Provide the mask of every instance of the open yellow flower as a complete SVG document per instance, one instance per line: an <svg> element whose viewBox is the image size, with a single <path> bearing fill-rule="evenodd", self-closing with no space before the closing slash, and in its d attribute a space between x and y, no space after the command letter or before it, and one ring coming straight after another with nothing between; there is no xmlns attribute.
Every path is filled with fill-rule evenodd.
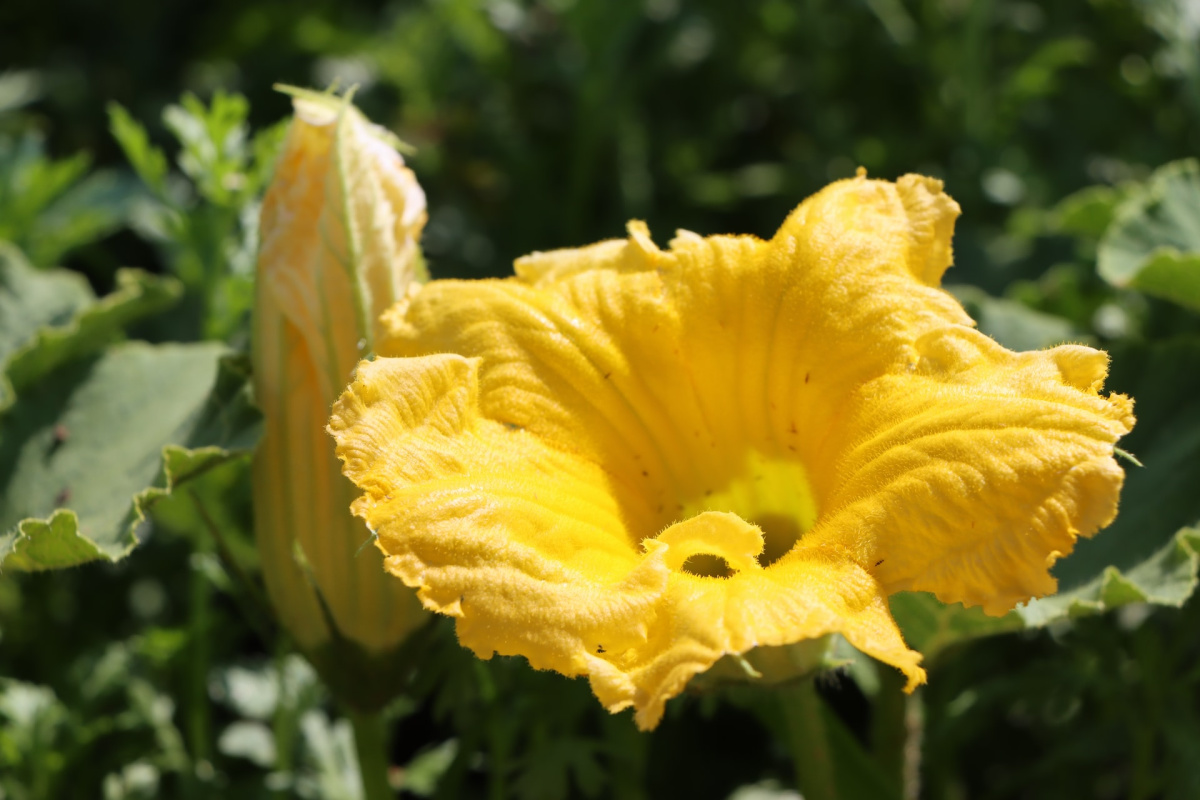
<svg viewBox="0 0 1200 800"><path fill-rule="evenodd" d="M371 533L347 510L356 489L342 474L325 429L328 410L377 333L379 313L404 295L419 267L418 237L426 219L424 194L393 145L391 134L371 124L347 99L295 90L295 114L277 170L264 200L254 316L254 390L264 418L264 433L253 460L253 485L256 537L267 589L280 620L342 699L363 711L379 706L398 690L392 659L411 632L428 618L411 590L384 572L378 551L363 547Z"/></svg>
<svg viewBox="0 0 1200 800"><path fill-rule="evenodd" d="M635 221L627 239L520 258L513 280L432 283L386 314L380 359L360 364L353 384L336 404L331 426L346 473L365 493L353 507L378 534L388 569L415 588L428 608L457 617L459 639L479 655L522 654L536 667L587 677L610 711L633 705L641 728L656 726L666 701L723 655L838 633L860 650L905 672L910 690L926 677L889 613L888 594L918 589L1001 614L1023 599L1054 591L1053 561L1114 518L1123 474L1112 457L1114 442L1134 424L1129 398L1100 395L1107 355L1080 345L1013 354L979 332L954 298L937 287L951 260L950 237L959 208L936 180L908 175L894 184L860 177L831 185L796 208L772 239L679 233L664 252Z"/></svg>

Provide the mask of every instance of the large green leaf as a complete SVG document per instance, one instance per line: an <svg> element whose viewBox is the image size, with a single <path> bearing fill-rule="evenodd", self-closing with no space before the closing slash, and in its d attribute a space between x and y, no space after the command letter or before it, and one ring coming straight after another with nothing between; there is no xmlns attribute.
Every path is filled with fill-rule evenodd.
<svg viewBox="0 0 1200 800"><path fill-rule="evenodd" d="M1135 397L1138 423L1121 445L1136 454L1145 466L1128 465L1120 512L1114 524L1091 539L1079 541L1073 554L1055 566L1060 588L1058 594L1029 602L1002 618L989 618L976 609L944 604L927 594L902 593L891 598L892 609L909 643L932 658L946 646L973 637L1043 625L1066 618L1106 611L1135 601L1178 607L1196 590L1200 568L1200 528L1190 527L1200 519L1200 378L1200 338L1187 338L1159 344L1128 343L1113 349L1109 388Z"/></svg>
<svg viewBox="0 0 1200 800"><path fill-rule="evenodd" d="M1200 310L1200 164L1194 158L1168 164L1158 169L1140 191L1135 191L1122 203L1101 242L1098 252L1098 272L1115 286L1132 288Z"/></svg>
<svg viewBox="0 0 1200 800"><path fill-rule="evenodd" d="M1059 202L1051 213L1051 230L1091 240L1099 240L1112 222L1121 203L1137 188L1134 183L1118 186L1090 186L1078 191Z"/></svg>
<svg viewBox="0 0 1200 800"><path fill-rule="evenodd" d="M33 268L15 245L0 241L0 363L6 363L11 355L30 340L41 327L66 326L77 313L95 300L85 278L80 274L63 270L40 271Z"/></svg>
<svg viewBox="0 0 1200 800"><path fill-rule="evenodd" d="M23 391L0 421L0 568L27 570L58 568L100 559L117 560L137 543L136 531L150 506L179 485L249 451L257 437L257 417L248 398L244 372L226 360L227 348L215 343L157 345L134 342L112 346L101 354L65 364Z"/></svg>
<svg viewBox="0 0 1200 800"><path fill-rule="evenodd" d="M82 275L61 269L39 270L32 267L15 247L0 241L0 413L12 402L14 394L65 362L97 351L121 336L122 329L136 319L163 310L180 296L180 284L172 279L158 278L138 270L127 269L117 272L117 290L98 300Z"/></svg>

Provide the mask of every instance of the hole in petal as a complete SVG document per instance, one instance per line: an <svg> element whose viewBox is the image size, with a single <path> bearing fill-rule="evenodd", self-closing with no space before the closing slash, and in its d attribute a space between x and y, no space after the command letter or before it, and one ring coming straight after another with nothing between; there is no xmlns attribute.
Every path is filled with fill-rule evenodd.
<svg viewBox="0 0 1200 800"><path fill-rule="evenodd" d="M733 576L734 571L723 557L707 553L697 553L688 557L683 563L682 570L693 575L701 577L726 578Z"/></svg>
<svg viewBox="0 0 1200 800"><path fill-rule="evenodd" d="M800 522L794 515L766 513L755 517L750 521L762 530L764 539L764 547L758 558L759 563L764 567L771 565L787 553L799 539L803 532Z"/></svg>
<svg viewBox="0 0 1200 800"><path fill-rule="evenodd" d="M726 466L734 473L723 482L703 476L695 482L696 489L682 500L679 517L686 520L707 512L729 512L761 530L763 549L748 554L757 560L755 567L768 567L782 558L815 523L818 513L816 496L803 465L793 458L773 458L751 451L742 460L734 460ZM722 547L709 544L703 548L709 552L723 553ZM715 534L719 540L723 534Z"/></svg>

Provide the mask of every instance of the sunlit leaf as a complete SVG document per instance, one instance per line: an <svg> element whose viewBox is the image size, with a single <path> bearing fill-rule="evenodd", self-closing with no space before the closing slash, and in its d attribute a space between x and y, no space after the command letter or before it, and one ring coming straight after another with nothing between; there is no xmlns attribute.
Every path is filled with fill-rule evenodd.
<svg viewBox="0 0 1200 800"><path fill-rule="evenodd" d="M66 361L92 353L119 337L123 328L133 321L166 308L178 298L181 289L175 280L159 278L137 270L129 269L118 271L116 291L97 301L83 276L64 270L35 270L14 247L0 243L0 413L12 402L12 395Z"/></svg>
<svg viewBox="0 0 1200 800"><path fill-rule="evenodd" d="M1098 255L1098 273L1115 286L1132 288L1200 310L1200 164L1194 158L1171 163L1157 170L1144 187L1130 196L1121 206L1100 244Z"/></svg>
<svg viewBox="0 0 1200 800"><path fill-rule="evenodd" d="M144 127L139 123L119 103L111 102L108 106L111 132L121 147L136 172L143 182L154 191L156 195L163 196L166 190L167 164L166 157L160 149L150 144L148 135Z"/></svg>
<svg viewBox="0 0 1200 800"><path fill-rule="evenodd" d="M218 750L226 756L245 758L263 768L272 766L276 759L276 750L275 741L270 728L260 722L240 720L233 723L223 730L217 742Z"/></svg>
<svg viewBox="0 0 1200 800"><path fill-rule="evenodd" d="M136 342L114 346L97 356L64 365L19 394L16 402L0 421L0 532L0 565L5 569L36 570L69 566L97 559L117 560L137 543L136 531L150 505L186 481L249 451L258 433L241 376L220 364L228 350L219 344L153 345Z"/></svg>
<svg viewBox="0 0 1200 800"><path fill-rule="evenodd" d="M1051 227L1058 232L1097 240L1101 238L1113 220L1120 204L1134 188L1129 186L1112 186L1098 185L1084 188L1066 197L1053 209Z"/></svg>
<svg viewBox="0 0 1200 800"><path fill-rule="evenodd" d="M432 748L419 753L402 769L402 789L419 797L432 797L441 778L451 766L460 746L457 739L450 739Z"/></svg>
<svg viewBox="0 0 1200 800"><path fill-rule="evenodd" d="M1081 343L1087 338L1078 332L1070 322L1060 317L1034 310L1014 300L992 297L982 290L972 286L949 286L948 290L955 295L978 324L981 330L1006 347L1018 351L1037 350L1068 342Z"/></svg>
<svg viewBox="0 0 1200 800"><path fill-rule="evenodd" d="M979 608L964 608L961 603L951 604L942 603L929 593L904 592L890 597L891 610L902 630L909 645L923 653L931 663L945 647L969 639L1016 630L1024 627L1022 620L1013 613L998 617L989 617Z"/></svg>

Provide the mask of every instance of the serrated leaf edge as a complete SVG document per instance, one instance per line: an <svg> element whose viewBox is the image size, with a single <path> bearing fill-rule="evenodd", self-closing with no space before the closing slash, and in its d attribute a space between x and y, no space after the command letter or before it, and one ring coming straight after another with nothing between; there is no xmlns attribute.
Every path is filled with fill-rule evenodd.
<svg viewBox="0 0 1200 800"><path fill-rule="evenodd" d="M47 567L30 571L78 566L96 561L114 563L123 559L141 542L136 532L148 518L150 510L155 504L183 486L216 468L249 455L251 451L247 449L226 450L216 446L206 446L194 449L168 444L160 452L162 477L164 485L147 487L132 496L129 514L122 533L117 540L125 544L116 551L108 550L80 532L76 513L68 508L57 509L47 518L25 518L15 525L17 536L8 543L7 551L0 550L0 575L4 572L9 556L21 552L21 542L31 542L33 538L32 526L39 525L53 527L66 517L71 520L73 532L96 551L92 558L57 567ZM180 458L184 461L182 469L174 469L171 464L179 465Z"/></svg>
<svg viewBox="0 0 1200 800"><path fill-rule="evenodd" d="M0 366L0 415L15 403L18 389L10 378L10 371L41 348L60 342L65 342L78 335L90 320L103 317L146 296L151 289L161 289L164 294L164 301L159 309L150 309L147 313L167 307L182 295L182 285L174 278L156 276L146 271L134 268L121 268L116 275L117 288L74 314L66 324L58 326L43 326L37 329L27 342L16 348ZM96 343L97 349L109 342L102 340Z"/></svg>
<svg viewBox="0 0 1200 800"><path fill-rule="evenodd" d="M1200 582L1200 527L1181 528L1170 541L1141 563L1145 564L1156 558L1180 557L1189 563L1190 575L1185 591L1177 596L1156 594L1153 588L1141 585L1133 577L1134 568L1124 573L1115 566L1109 566L1096 578L1072 591L1090 593L1095 588L1096 598L1082 597L1073 599L1060 614L1048 615L1031 623L1019 613L1026 629L1038 629L1064 618L1072 619L1104 613L1128 604L1140 602L1167 607L1181 607L1194 593Z"/></svg>

